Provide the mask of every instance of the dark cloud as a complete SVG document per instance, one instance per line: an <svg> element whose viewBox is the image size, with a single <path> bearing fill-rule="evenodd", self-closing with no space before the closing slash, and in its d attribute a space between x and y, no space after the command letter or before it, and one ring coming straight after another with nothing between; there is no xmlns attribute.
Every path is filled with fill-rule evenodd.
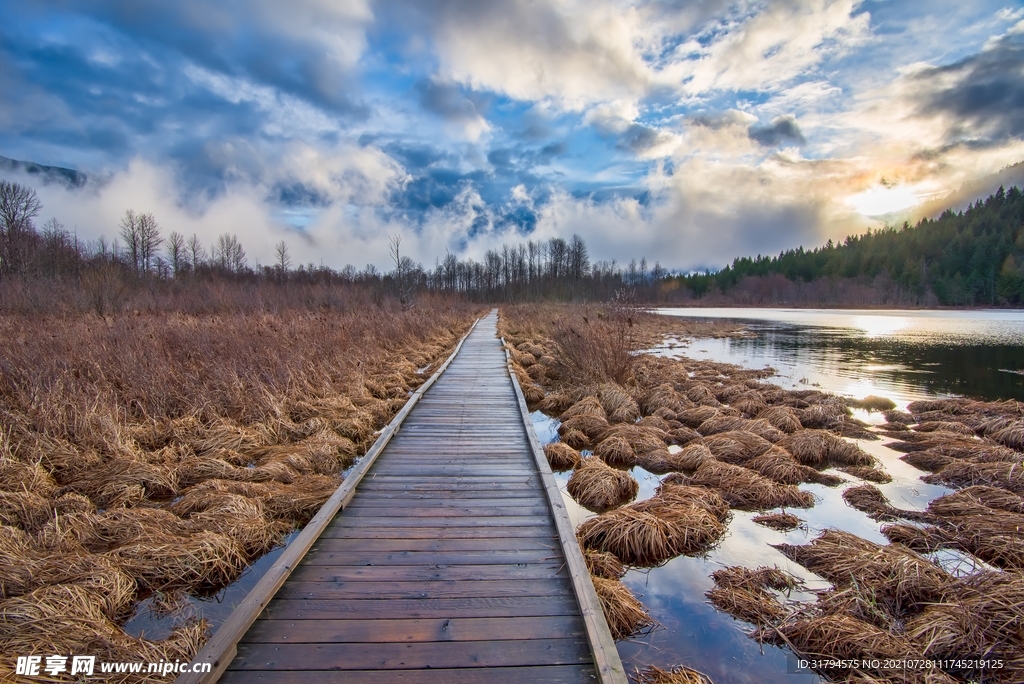
<svg viewBox="0 0 1024 684"><path fill-rule="evenodd" d="M629 126L620 136L616 145L619 149L628 150L636 153L640 153L649 150L665 140L667 136L661 130L640 124L634 123Z"/></svg>
<svg viewBox="0 0 1024 684"><path fill-rule="evenodd" d="M769 126L751 126L748 130L748 135L750 139L763 146L772 147L782 144L793 143L800 145L807 142L793 116L784 116L774 119Z"/></svg>
<svg viewBox="0 0 1024 684"><path fill-rule="evenodd" d="M563 141L551 143L541 148L539 152L539 156L546 159L563 155L567 150L567 144Z"/></svg>
<svg viewBox="0 0 1024 684"><path fill-rule="evenodd" d="M946 134L950 141L978 139L997 141L1024 136L1024 33L1004 36L988 49L946 66L931 68L914 75L911 80L918 88L918 114L924 116L947 115L955 121Z"/></svg>
<svg viewBox="0 0 1024 684"><path fill-rule="evenodd" d="M416 86L420 101L424 109L452 121L471 121L480 118L484 118L484 111L489 103L490 97L470 92L466 93L457 85L431 80L420 81Z"/></svg>

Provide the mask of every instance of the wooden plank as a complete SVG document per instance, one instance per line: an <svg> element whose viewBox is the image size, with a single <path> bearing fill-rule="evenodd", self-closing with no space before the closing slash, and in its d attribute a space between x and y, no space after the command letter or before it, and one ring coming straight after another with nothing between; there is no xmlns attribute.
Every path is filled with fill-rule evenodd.
<svg viewBox="0 0 1024 684"><path fill-rule="evenodd" d="M205 684L216 682L235 654L235 646L327 525L352 497L356 487L421 397L425 394L457 356L460 349L481 320L477 319L446 360L430 378L414 392L400 411L384 430L346 479L278 558L195 657L192 663L212 663L210 673L185 673L176 678L176 684Z"/></svg>
<svg viewBox="0 0 1024 684"><path fill-rule="evenodd" d="M393 504L408 501L433 501L454 502L465 499L493 499L495 492L493 488L453 489L422 489L415 491L406 491L399 489L384 489L378 488L371 490L360 487L360 493L366 493L372 490L372 499L368 496L363 498L368 502L372 501L374 505L380 505L387 506L389 502ZM535 491L534 487L524 487L514 488L503 487L501 492L509 494L510 500L517 500Z"/></svg>
<svg viewBox="0 0 1024 684"><path fill-rule="evenodd" d="M344 673L344 684L390 684L394 682L424 684L594 684L595 674L592 666L567 665L563 666L510 667L409 670L349 670ZM333 671L228 671L222 681L231 684L236 684L257 682L261 684L338 684L339 674Z"/></svg>
<svg viewBox="0 0 1024 684"><path fill-rule="evenodd" d="M324 530L320 538L325 539L361 538L365 539L384 538L413 539L459 539L482 538L519 538L530 537L546 539L557 539L557 533L553 525L537 526L513 526L498 528L482 527L427 527L407 528L362 526L356 527L347 527L339 524Z"/></svg>
<svg viewBox="0 0 1024 684"><path fill-rule="evenodd" d="M437 518L511 516L547 517L547 511L541 502L535 501L524 505L502 506L487 502L483 504L465 505L432 506L426 505L414 506L410 505L390 507L382 506L351 506L346 509L346 515L353 517L415 517L419 518L428 517Z"/></svg>
<svg viewBox="0 0 1024 684"><path fill-rule="evenodd" d="M284 599L303 599L316 598L328 600L374 597L379 598L464 598L532 596L573 596L571 584L565 577L551 579L489 580L468 579L403 582L352 581L336 582L311 582L289 581L278 591L276 597Z"/></svg>
<svg viewBox="0 0 1024 684"><path fill-rule="evenodd" d="M405 618L446 617L492 617L496 615L515 617L564 615L579 615L578 605L572 597L473 597L469 598L417 599L381 599L377 598L336 600L310 599L297 600L276 598L269 603L263 614L263 619L284 620L363 619L391 619L399 615Z"/></svg>
<svg viewBox="0 0 1024 684"><path fill-rule="evenodd" d="M585 628L580 615L564 616L396 619L370 620L360 618L355 620L298 620L294 621L258 620L247 633L247 643L370 643L468 641L555 639L585 637Z"/></svg>
<svg viewBox="0 0 1024 684"><path fill-rule="evenodd" d="M589 664L591 657L586 639L562 639L511 640L503 641L402 643L370 644L239 644L238 655L230 668L237 670L309 670L408 669L522 666L573 664Z"/></svg>
<svg viewBox="0 0 1024 684"><path fill-rule="evenodd" d="M500 550L441 552L430 551L394 552L351 551L335 552L322 551L308 556L302 564L313 566L387 566L410 565L504 565L527 563L540 563L562 559L562 553L551 550L513 550Z"/></svg>
<svg viewBox="0 0 1024 684"><path fill-rule="evenodd" d="M501 527L535 527L546 530L552 528L552 523L549 517L543 516L505 516L448 517L444 521L444 525L450 527L476 527L480 528ZM346 527L356 527L360 526L405 528L424 527L435 527L439 524L436 519L405 516L386 516L372 515L356 511L351 516L345 515L343 522Z"/></svg>
<svg viewBox="0 0 1024 684"><path fill-rule="evenodd" d="M445 492L445 496L414 496L406 495L399 498L387 498L379 496L371 497L362 497L357 495L345 510L350 511L360 509L384 508L394 510L401 508L432 509L445 509L460 510L464 508L485 506L498 507L530 507L538 504L545 505L543 500L536 497L504 497L498 492L492 492L489 497L475 497L471 502L463 499L453 499L450 492Z"/></svg>
<svg viewBox="0 0 1024 684"><path fill-rule="evenodd" d="M355 539L319 539L311 551L344 552L421 551L449 552L499 550L538 551L556 551L560 554L559 543L553 535L550 539L531 538L527 537L498 539L486 538L458 539L409 539L377 538Z"/></svg>
<svg viewBox="0 0 1024 684"><path fill-rule="evenodd" d="M423 582L437 580L505 580L528 579L551 579L568 576L563 562L558 563L523 565L457 565L433 567L411 566L365 567L332 567L309 565L303 565L295 569L293 576L295 581L306 582L384 581L407 582Z"/></svg>

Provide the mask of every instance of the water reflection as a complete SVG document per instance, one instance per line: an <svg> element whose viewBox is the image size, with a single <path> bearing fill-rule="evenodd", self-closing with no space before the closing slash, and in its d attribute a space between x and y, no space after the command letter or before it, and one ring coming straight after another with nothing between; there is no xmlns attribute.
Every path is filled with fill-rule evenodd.
<svg viewBox="0 0 1024 684"><path fill-rule="evenodd" d="M741 364L753 368L772 366L779 372L772 380L785 387L818 387L841 394L860 396L873 393L886 395L901 403L930 396L962 395L985 399L1024 399L1024 376L1015 371L1024 370L1024 311L973 311L969 312L923 311L880 312L755 309L663 309L660 313L685 317L713 317L744 320L757 336L737 339L705 339L693 341L685 353L694 358ZM661 350L672 353L667 344Z"/></svg>

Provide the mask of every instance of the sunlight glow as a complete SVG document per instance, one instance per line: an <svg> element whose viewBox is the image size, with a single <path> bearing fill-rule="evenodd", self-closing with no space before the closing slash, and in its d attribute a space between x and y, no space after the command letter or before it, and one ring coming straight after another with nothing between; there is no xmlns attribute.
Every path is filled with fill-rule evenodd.
<svg viewBox="0 0 1024 684"><path fill-rule="evenodd" d="M846 203L852 207L859 213L865 216L878 216L909 208L919 203L922 199L915 193L913 188L901 185L893 187L877 186L851 196L846 199Z"/></svg>
<svg viewBox="0 0 1024 684"><path fill-rule="evenodd" d="M904 329L910 325L910 319L900 316L878 315L858 315L852 317L851 323L853 327L864 331L869 338L879 337L889 335Z"/></svg>

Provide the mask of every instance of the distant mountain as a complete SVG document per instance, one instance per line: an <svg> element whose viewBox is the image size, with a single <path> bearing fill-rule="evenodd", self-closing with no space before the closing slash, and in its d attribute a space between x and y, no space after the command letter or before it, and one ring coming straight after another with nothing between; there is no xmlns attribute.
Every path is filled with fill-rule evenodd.
<svg viewBox="0 0 1024 684"><path fill-rule="evenodd" d="M80 188L84 186L88 179L86 174L78 171L61 167L42 165L33 162L14 160L0 155L0 175L6 175L6 173L22 173L37 177L44 184L57 183L70 188Z"/></svg>

